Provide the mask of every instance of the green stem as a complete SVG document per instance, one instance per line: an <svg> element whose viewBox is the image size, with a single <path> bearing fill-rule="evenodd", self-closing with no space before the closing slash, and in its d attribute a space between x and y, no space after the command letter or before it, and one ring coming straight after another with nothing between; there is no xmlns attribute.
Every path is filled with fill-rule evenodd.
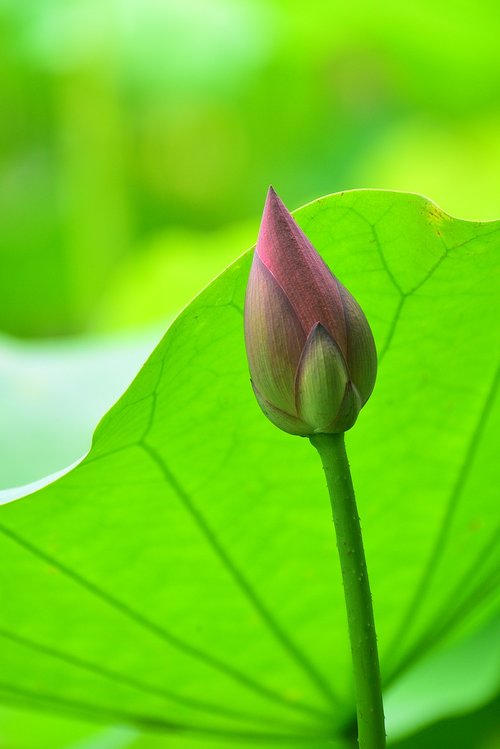
<svg viewBox="0 0 500 749"><path fill-rule="evenodd" d="M344 593L350 639L357 711L359 749L384 749L386 744L380 674L372 603L361 532L355 497L345 447L343 434L318 434L309 439L319 453L323 464L330 496L344 587Z"/></svg>

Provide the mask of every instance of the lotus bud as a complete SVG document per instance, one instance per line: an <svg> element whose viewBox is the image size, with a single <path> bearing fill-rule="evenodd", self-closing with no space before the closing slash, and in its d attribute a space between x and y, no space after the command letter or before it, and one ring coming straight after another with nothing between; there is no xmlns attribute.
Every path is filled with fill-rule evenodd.
<svg viewBox="0 0 500 749"><path fill-rule="evenodd" d="M252 384L256 398L266 416L281 429L295 435L310 436L317 433L341 433L351 428L373 389L376 377L377 359L374 341L369 325L358 303L331 272L271 187L268 193L247 288L245 303L245 339Z"/></svg>

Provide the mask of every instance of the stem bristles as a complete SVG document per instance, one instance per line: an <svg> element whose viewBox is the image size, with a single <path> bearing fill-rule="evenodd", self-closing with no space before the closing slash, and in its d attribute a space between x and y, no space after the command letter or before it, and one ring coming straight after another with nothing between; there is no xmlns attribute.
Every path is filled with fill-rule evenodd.
<svg viewBox="0 0 500 749"><path fill-rule="evenodd" d="M318 451L322 461L330 496L342 576L351 650L357 711L359 749L385 749L386 743L379 662L372 602L360 524L343 434L318 434L309 439Z"/></svg>

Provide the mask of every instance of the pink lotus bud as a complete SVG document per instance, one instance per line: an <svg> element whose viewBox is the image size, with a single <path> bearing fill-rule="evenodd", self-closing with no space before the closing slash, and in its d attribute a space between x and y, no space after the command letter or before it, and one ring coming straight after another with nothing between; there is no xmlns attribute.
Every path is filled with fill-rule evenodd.
<svg viewBox="0 0 500 749"><path fill-rule="evenodd" d="M245 338L252 383L256 397L263 411L274 424L289 433L300 435L343 432L351 428L374 387L377 365L376 349L369 325L358 303L333 275L271 187L267 197L247 289L245 304Z"/></svg>

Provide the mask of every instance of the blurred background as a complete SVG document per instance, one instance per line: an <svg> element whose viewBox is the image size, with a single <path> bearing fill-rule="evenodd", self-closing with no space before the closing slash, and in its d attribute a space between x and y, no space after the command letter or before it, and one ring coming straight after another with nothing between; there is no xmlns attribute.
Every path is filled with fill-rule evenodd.
<svg viewBox="0 0 500 749"><path fill-rule="evenodd" d="M500 216L500 81L499 8L494 0L404 3L361 0L355 3L277 0L0 0L0 301L0 329L21 337L51 337L134 326L167 318L218 271L253 243L267 185L272 183L291 209L325 194L353 188L374 187L425 193L449 212L467 218L488 219Z"/></svg>
<svg viewBox="0 0 500 749"><path fill-rule="evenodd" d="M176 312L230 261L254 243L267 186L272 182L291 210L326 193L357 188L396 189L426 194L448 212L464 218L486 220L500 217L500 9L494 0L397 3L272 0L0 0L0 456L0 490L34 481L77 460L87 448L94 425L125 388ZM143 746L143 739L118 731L90 733L87 726L47 717L28 718L6 708L0 714L0 749ZM493 707L474 717L458 719L403 747L494 747Z"/></svg>

